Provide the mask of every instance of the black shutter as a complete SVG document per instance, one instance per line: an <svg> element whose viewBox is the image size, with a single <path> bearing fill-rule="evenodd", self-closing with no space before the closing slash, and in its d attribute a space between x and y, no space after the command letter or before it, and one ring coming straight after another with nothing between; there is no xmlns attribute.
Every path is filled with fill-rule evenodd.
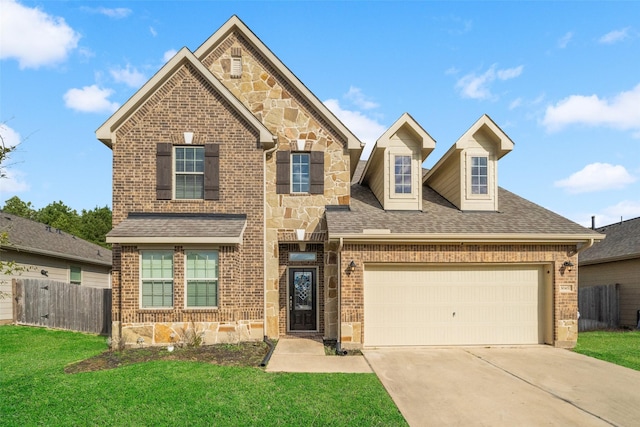
<svg viewBox="0 0 640 427"><path fill-rule="evenodd" d="M171 143L157 143L156 162L156 198L159 200L172 200L172 148L173 148Z"/></svg>
<svg viewBox="0 0 640 427"><path fill-rule="evenodd" d="M278 151L276 154L276 165L277 169L276 174L276 194L290 194L290 151Z"/></svg>
<svg viewBox="0 0 640 427"><path fill-rule="evenodd" d="M310 154L310 194L324 194L324 151L312 151Z"/></svg>
<svg viewBox="0 0 640 427"><path fill-rule="evenodd" d="M204 171L204 200L219 200L219 158L220 144L205 144Z"/></svg>

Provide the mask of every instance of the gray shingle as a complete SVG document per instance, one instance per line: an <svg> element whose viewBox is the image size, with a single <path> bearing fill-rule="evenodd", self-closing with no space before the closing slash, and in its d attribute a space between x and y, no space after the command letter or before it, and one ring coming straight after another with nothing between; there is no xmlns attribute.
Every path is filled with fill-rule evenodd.
<svg viewBox="0 0 640 427"><path fill-rule="evenodd" d="M598 243L581 253L579 258L580 264L595 263L604 262L609 260L620 259L640 258L640 217L601 227L596 229L597 232L606 234L606 239Z"/></svg>
<svg viewBox="0 0 640 427"><path fill-rule="evenodd" d="M48 226L44 224L0 211L0 232L7 232L10 244L7 248L33 253L43 254L64 259L82 261L90 263L108 266L112 266L112 255L110 250L67 233Z"/></svg>

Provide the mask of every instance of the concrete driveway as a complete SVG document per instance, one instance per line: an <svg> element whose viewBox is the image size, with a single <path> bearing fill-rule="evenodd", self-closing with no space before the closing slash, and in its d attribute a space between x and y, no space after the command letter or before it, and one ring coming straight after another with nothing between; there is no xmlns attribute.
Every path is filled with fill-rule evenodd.
<svg viewBox="0 0 640 427"><path fill-rule="evenodd" d="M560 349L544 346L533 347L384 349L363 350L365 357L411 426L472 425L501 426L539 426L543 425L564 426L640 426L640 372Z"/></svg>

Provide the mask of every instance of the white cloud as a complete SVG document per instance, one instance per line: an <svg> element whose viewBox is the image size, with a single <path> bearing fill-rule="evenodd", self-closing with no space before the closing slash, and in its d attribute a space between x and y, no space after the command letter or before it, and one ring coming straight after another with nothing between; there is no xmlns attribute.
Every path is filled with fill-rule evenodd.
<svg viewBox="0 0 640 427"><path fill-rule="evenodd" d="M606 34L599 38L598 42L602 44L613 44L617 42L623 41L629 37L629 32L630 28L628 27L618 30L614 30Z"/></svg>
<svg viewBox="0 0 640 427"><path fill-rule="evenodd" d="M125 18L129 16L132 12L132 10L127 8L110 8L100 7L94 8L86 7L82 7L82 9L88 12L93 13L101 14L110 18L119 19Z"/></svg>
<svg viewBox="0 0 640 427"><path fill-rule="evenodd" d="M558 47L562 49L566 48L566 47L573 37L573 32L567 32L565 35L558 40Z"/></svg>
<svg viewBox="0 0 640 427"><path fill-rule="evenodd" d="M593 192L616 189L620 189L636 181L636 178L631 175L623 166L604 163L594 163L586 166L581 170L572 174L568 178L554 182L554 186L564 188L571 193L582 193Z"/></svg>
<svg viewBox="0 0 640 427"><path fill-rule="evenodd" d="M509 105L509 110L512 110L522 105L522 98L521 97L514 99Z"/></svg>
<svg viewBox="0 0 640 427"><path fill-rule="evenodd" d="M114 112L119 107L118 103L109 101L108 97L114 92L110 89L102 89L95 85L91 86L86 86L81 89L73 88L67 91L63 97L65 104L68 108L83 112Z"/></svg>
<svg viewBox="0 0 640 427"><path fill-rule="evenodd" d="M30 185L24 180L25 174L19 170L11 169L4 169L3 172L6 175L0 179L0 193L6 194L13 193L18 193L27 191L30 189Z"/></svg>
<svg viewBox="0 0 640 427"><path fill-rule="evenodd" d="M0 127L0 135L2 138L2 142L5 147L14 147L21 142L21 137L19 133L7 125L1 122Z"/></svg>
<svg viewBox="0 0 640 427"><path fill-rule="evenodd" d="M324 101L324 105L330 110L342 121L344 125L352 131L360 140L366 144L362 156L363 160L368 158L375 142L385 131L386 127L373 118L369 117L358 111L345 110L340 105L338 100L334 99L329 99Z"/></svg>
<svg viewBox="0 0 640 427"><path fill-rule="evenodd" d="M348 100L358 107L366 110L373 109L379 107L379 104L369 100L362 92L361 89L350 85L349 91L343 96Z"/></svg>
<svg viewBox="0 0 640 427"><path fill-rule="evenodd" d="M170 49L165 52L163 56L163 62L165 63L169 61L177 52L178 51L174 49Z"/></svg>
<svg viewBox="0 0 640 427"><path fill-rule="evenodd" d="M489 88L490 84L496 80L505 80L512 79L521 75L523 71L524 66L521 65L517 67L504 69L498 69L495 63L487 71L482 74L478 75L471 73L464 76L459 79L456 84L456 88L460 90L461 95L466 98L479 99L490 99L494 97Z"/></svg>
<svg viewBox="0 0 640 427"><path fill-rule="evenodd" d="M150 32L153 37L156 37L157 35L157 31L153 28L155 27L150 26L149 29Z"/></svg>
<svg viewBox="0 0 640 427"><path fill-rule="evenodd" d="M561 100L554 106L547 107L542 123L548 131L556 131L572 124L584 124L592 126L605 126L623 130L633 130L639 138L640 136L640 83L634 88L629 91L619 93L610 100L600 98L596 95L587 96L579 95L573 95Z"/></svg>
<svg viewBox="0 0 640 427"><path fill-rule="evenodd" d="M22 5L13 0L0 0L2 4L2 12L0 16L0 59L16 58L21 69L30 68L36 68L46 65L52 65L65 60L70 52L77 47L80 35L67 25L63 18L49 15L38 8L30 8Z"/></svg>
<svg viewBox="0 0 640 427"><path fill-rule="evenodd" d="M129 86L134 88L138 88L142 86L147 80L145 76L135 68L132 68L128 63L126 68L122 68L112 69L110 71L111 76L115 79L116 82L120 82L124 83Z"/></svg>

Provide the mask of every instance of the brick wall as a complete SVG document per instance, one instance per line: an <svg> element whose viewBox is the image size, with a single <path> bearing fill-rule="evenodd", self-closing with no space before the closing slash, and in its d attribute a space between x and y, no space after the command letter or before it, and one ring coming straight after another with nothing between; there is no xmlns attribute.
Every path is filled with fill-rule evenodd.
<svg viewBox="0 0 640 427"><path fill-rule="evenodd" d="M184 322L196 319L201 322L218 321L263 321L264 278L263 273L264 233L263 191L264 185L264 151L259 146L257 133L199 74L192 66L186 64L170 78L131 116L117 129L113 152L113 226L117 225L131 212L163 212L247 214L247 222L242 245L220 248L219 310L184 310L183 253L188 247L168 245L174 252L174 310L143 310L139 308L139 249L135 246L114 245L113 288L113 320L132 327L157 322ZM156 200L156 142L171 142L177 145L183 144L183 132L194 132L193 145L213 143L220 144L220 200ZM239 313L246 313L253 319L239 319Z"/></svg>

